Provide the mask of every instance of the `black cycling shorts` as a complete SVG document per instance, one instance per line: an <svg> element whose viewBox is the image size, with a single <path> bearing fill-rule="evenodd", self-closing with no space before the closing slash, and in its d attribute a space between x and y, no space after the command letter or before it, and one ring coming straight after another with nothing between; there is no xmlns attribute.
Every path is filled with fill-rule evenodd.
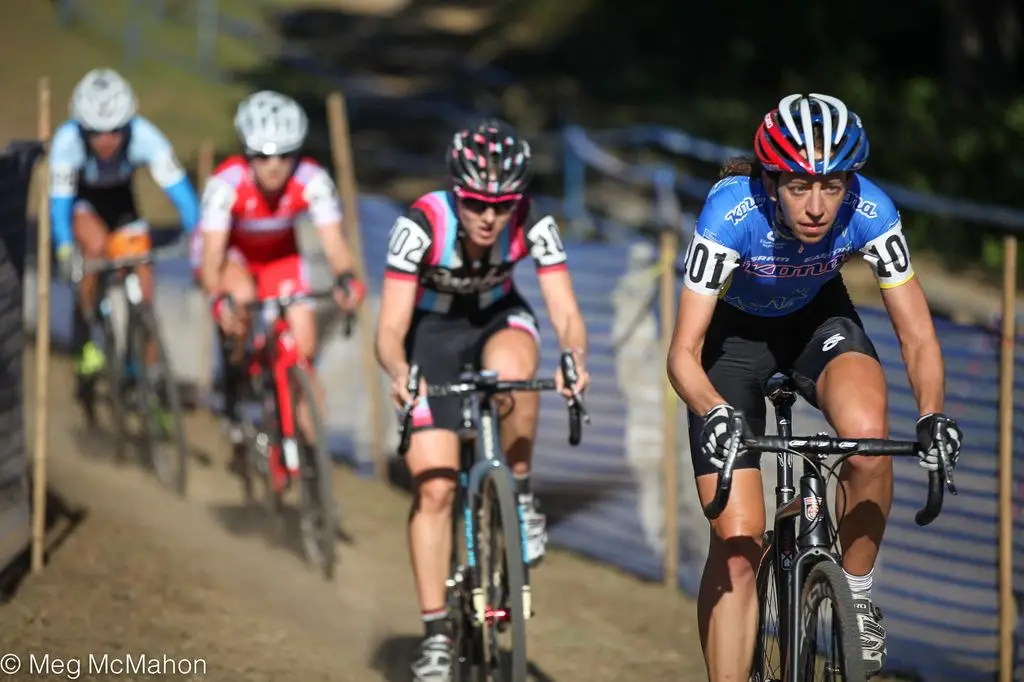
<svg viewBox="0 0 1024 682"><path fill-rule="evenodd" d="M97 188L80 185L74 204L75 211L87 211L96 215L105 223L111 232L140 220L133 189L130 182L110 187L101 187Z"/></svg>
<svg viewBox="0 0 1024 682"><path fill-rule="evenodd" d="M468 366L475 370L481 369L482 354L486 342L496 333L505 329L519 329L530 335L539 346L540 340L537 321L529 305L517 292L513 291L489 307L466 315L449 315L420 310L415 311L405 342L406 357L410 363L419 365L422 375L428 383L454 383ZM422 400L413 411L412 432L432 429L458 431L461 427L461 397L433 397Z"/></svg>
<svg viewBox="0 0 1024 682"><path fill-rule="evenodd" d="M879 359L839 275L824 285L812 301L792 314L778 317L759 317L739 310L724 301L718 303L708 328L702 351L702 364L713 386L731 406L743 410L748 425L756 436L764 436L766 428L765 394L768 380L779 371L790 375L800 395L817 408L816 382L827 364L842 353L855 352ZM701 451L703 418L689 410L688 418L691 456L695 475L713 474L717 471ZM760 454L737 459L735 469L760 467Z"/></svg>

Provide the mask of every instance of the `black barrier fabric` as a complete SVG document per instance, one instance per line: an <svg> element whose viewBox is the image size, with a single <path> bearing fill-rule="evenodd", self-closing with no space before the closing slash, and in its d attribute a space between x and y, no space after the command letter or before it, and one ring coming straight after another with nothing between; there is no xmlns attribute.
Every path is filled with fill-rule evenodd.
<svg viewBox="0 0 1024 682"><path fill-rule="evenodd" d="M0 155L0 570L7 567L28 545L30 537L29 491L22 385L22 369L24 344L23 321L23 279L27 250L27 204L33 166L44 150L40 142L11 142Z"/></svg>

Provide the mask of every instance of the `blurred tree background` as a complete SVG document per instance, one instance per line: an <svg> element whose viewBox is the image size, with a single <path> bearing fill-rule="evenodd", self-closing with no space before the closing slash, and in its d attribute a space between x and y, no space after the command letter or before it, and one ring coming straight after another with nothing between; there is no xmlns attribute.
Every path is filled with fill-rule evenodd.
<svg viewBox="0 0 1024 682"><path fill-rule="evenodd" d="M862 0L858 3L788 2L775 3L590 0L539 0L531 4L510 3L513 21L496 22L480 36L475 56L520 75L533 91L566 101L565 83L574 80L572 118L583 124L605 126L644 122L671 124L700 136L747 148L760 117L789 92L822 92L840 97L863 118L873 146L866 174L920 190L1019 207L1024 180L1024 97L1022 59L1024 4L1010 0ZM952 268L998 260L998 236L979 238L977 226L916 215L905 219L914 246L936 249ZM712 178L713 168L691 169Z"/></svg>

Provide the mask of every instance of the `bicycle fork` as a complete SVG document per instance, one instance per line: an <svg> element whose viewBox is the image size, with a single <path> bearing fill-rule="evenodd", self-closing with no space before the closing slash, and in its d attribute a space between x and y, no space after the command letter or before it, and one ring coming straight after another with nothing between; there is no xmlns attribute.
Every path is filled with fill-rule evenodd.
<svg viewBox="0 0 1024 682"><path fill-rule="evenodd" d="M824 494L820 468L816 461L804 460L798 498L794 478L793 454L783 452L778 454L778 479L776 489L776 513L775 526L776 564L775 568L779 626L778 634L783 670L787 680L797 680L795 668L803 635L799 601L803 580L815 563L830 556L827 550L831 545L830 531L826 520L828 512L824 507ZM782 438L792 438L792 407L796 397L788 395L776 404L778 435Z"/></svg>
<svg viewBox="0 0 1024 682"><path fill-rule="evenodd" d="M478 512L481 505L481 492L487 478L491 476L510 476L510 471L501 463L498 436L491 410L480 410L477 406L478 413L476 423L480 424L479 442L475 447L482 449L480 456L466 474L463 466L462 481L466 487L466 503L464 507L464 524L467 548L467 562L472 575L478 575L475 540L479 526ZM508 622L511 616L499 605L489 605L480 580L473 580L471 592L475 623L479 626L492 621ZM529 620L532 613L532 598L527 566L524 558L523 618ZM526 556L527 547L524 520L524 506L517 502L516 507L522 558Z"/></svg>

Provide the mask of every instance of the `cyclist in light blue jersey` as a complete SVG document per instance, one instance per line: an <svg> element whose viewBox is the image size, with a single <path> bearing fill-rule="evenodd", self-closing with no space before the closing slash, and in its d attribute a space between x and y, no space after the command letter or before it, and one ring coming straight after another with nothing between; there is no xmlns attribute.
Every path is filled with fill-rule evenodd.
<svg viewBox="0 0 1024 682"><path fill-rule="evenodd" d="M936 471L942 446L955 464L962 439L958 424L944 415L944 364L927 301L913 270L898 211L884 191L858 173L868 158L868 140L860 119L841 100L825 95L794 95L786 96L764 119L754 138L757 161L733 160L707 197L686 255L685 281L667 366L671 382L690 410L690 447L701 505L710 503L729 443L728 426L736 409L742 410L752 435L765 434L767 381L777 372L789 373L803 398L821 410L840 438L887 438L888 425L885 377L872 344L841 280L840 266L860 254L872 268L897 335L920 412L916 432L922 451L922 466ZM755 574L760 559L765 513L759 457L741 453L735 464L732 495L723 513L714 522L698 600L699 626L710 682L748 680L758 624ZM871 601L872 573L892 502L893 475L891 457L852 457L842 465L837 507L843 563L857 610L864 664L870 675L880 672L887 654L881 612Z"/></svg>
<svg viewBox="0 0 1024 682"><path fill-rule="evenodd" d="M149 248L149 225L139 215L132 185L135 169L145 166L176 207L185 233L190 235L198 220L198 200L193 186L179 162L169 141L155 125L137 114L137 102L131 86L113 70L102 68L89 71L75 87L70 102L70 118L55 131L50 147L50 203L54 248L62 273L67 277L73 246L77 244L85 258L101 258L125 252L122 244L131 243ZM80 391L103 366L103 355L88 337L95 304L97 280L96 275L85 275L79 284L73 334ZM144 298L151 301L153 289L152 269L147 265L138 267Z"/></svg>

